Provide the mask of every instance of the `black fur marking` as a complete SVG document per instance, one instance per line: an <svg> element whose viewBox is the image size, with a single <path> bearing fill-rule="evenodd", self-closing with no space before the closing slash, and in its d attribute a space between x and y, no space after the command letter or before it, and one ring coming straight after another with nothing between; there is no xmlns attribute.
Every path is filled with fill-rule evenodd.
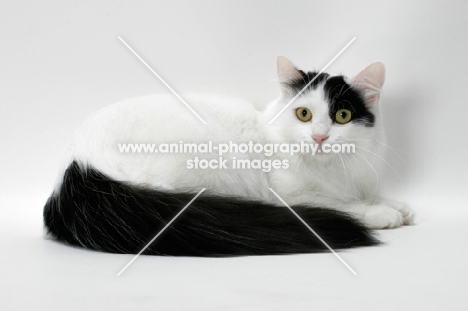
<svg viewBox="0 0 468 311"><path fill-rule="evenodd" d="M353 115L351 122L361 123L368 127L373 127L375 120L375 116L366 106L362 95L360 91L346 83L343 76L333 76L326 81L324 85L324 90L329 102L329 114L331 119L335 121L335 114L340 109L347 109L351 111Z"/></svg>
<svg viewBox="0 0 468 311"><path fill-rule="evenodd" d="M302 79L297 79L288 84L291 89L295 92L297 93L300 91L311 81L318 75L318 72L308 72L306 73L301 70L298 70L302 77ZM320 84L329 77L329 74L325 73L321 73L308 87L305 91L315 90L319 84Z"/></svg>
<svg viewBox="0 0 468 311"><path fill-rule="evenodd" d="M44 222L49 232L59 241L101 251L119 253L137 253L194 197L195 193L169 193L132 185L112 180L95 169L83 167L74 161L66 170L61 188L49 198L44 209ZM311 234L286 207L228 197L206 196L200 195L180 216L177 220L146 249L145 254L182 256L207 256L216 257L225 256L281 254L319 252L329 250ZM374 245L379 243L366 228L349 215L333 210L300 206L293 206L294 210L334 249Z"/></svg>

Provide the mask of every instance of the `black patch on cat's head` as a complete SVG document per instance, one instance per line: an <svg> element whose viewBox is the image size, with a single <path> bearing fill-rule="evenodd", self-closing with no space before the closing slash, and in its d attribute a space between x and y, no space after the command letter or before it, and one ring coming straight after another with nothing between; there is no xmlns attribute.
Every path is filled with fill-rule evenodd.
<svg viewBox="0 0 468 311"><path fill-rule="evenodd" d="M326 73L322 73L318 76L318 72L309 72L305 73L304 71L300 70L298 70L302 77L301 79L296 79L288 84L288 85L293 91L297 93L301 91L309 82L313 80L313 82L307 87L306 91L315 90L319 84L320 84L330 76Z"/></svg>
<svg viewBox="0 0 468 311"><path fill-rule="evenodd" d="M375 116L368 108L365 103L362 93L357 89L346 83L343 76L333 76L326 80L324 87L324 91L326 96L329 101L329 115L332 120L335 120L335 114L340 109L347 109L351 111L353 115L351 122L359 123L363 124L367 127L372 127L375 122Z"/></svg>

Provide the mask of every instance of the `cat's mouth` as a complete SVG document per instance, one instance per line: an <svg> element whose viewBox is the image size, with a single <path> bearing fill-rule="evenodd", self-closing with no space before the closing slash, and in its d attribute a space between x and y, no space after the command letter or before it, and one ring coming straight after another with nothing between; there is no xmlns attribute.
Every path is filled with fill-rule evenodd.
<svg viewBox="0 0 468 311"><path fill-rule="evenodd" d="M340 153L343 149L343 143L339 142L327 142L323 144L316 144L313 146L312 153L314 155L322 157L329 156L332 154L336 153Z"/></svg>
<svg viewBox="0 0 468 311"><path fill-rule="evenodd" d="M317 148L315 155L318 156L326 156L328 152L326 152L323 150L321 145L318 145Z"/></svg>

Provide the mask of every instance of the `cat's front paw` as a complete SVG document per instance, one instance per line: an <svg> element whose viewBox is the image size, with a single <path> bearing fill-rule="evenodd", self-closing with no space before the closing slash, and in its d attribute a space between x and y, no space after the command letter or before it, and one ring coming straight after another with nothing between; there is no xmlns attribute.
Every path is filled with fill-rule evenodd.
<svg viewBox="0 0 468 311"><path fill-rule="evenodd" d="M404 224L404 219L403 214L399 211L389 206L382 204L369 206L366 212L364 217L364 221L367 227L374 229L384 229L400 227Z"/></svg>
<svg viewBox="0 0 468 311"><path fill-rule="evenodd" d="M398 211L402 214L403 218L403 224L406 225L413 225L414 223L415 217L415 213L413 209L409 207L406 203L396 201L387 199L383 199L385 200L382 200L382 203L389 206L394 209Z"/></svg>

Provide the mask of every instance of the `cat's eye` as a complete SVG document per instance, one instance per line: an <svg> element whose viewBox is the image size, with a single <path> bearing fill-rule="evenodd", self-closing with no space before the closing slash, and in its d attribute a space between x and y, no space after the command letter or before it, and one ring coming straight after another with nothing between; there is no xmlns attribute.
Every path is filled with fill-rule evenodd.
<svg viewBox="0 0 468 311"><path fill-rule="evenodd" d="M337 111L335 115L335 121L340 124L345 124L352 120L352 114L350 110L346 109L341 109Z"/></svg>
<svg viewBox="0 0 468 311"><path fill-rule="evenodd" d="M307 121L311 120L312 116L312 113L308 108L302 107L296 109L296 115L299 120L303 122L307 122Z"/></svg>

